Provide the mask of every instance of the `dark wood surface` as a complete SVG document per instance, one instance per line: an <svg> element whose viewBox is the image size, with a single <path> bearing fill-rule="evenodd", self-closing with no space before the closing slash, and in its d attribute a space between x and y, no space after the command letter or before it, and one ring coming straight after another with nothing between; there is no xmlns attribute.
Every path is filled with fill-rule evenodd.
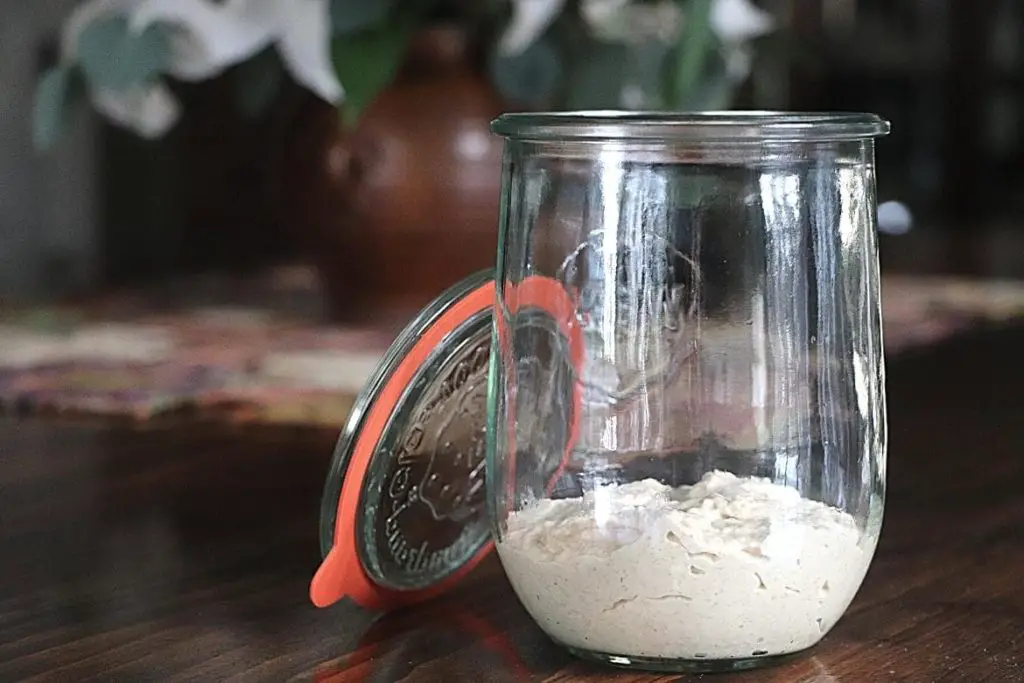
<svg viewBox="0 0 1024 683"><path fill-rule="evenodd" d="M519 606L495 560L488 561L457 590L424 606L375 620L349 604L318 611L307 602L307 583L316 565L318 500L334 433L177 423L139 428L49 420L0 420L0 681L445 681L691 681L697 677L622 674L576 661L548 642ZM890 363L890 418L889 505L881 544L865 584L846 616L820 646L801 659L771 670L703 678L723 682L1024 682L1024 326L1000 331L986 331L899 357Z"/></svg>

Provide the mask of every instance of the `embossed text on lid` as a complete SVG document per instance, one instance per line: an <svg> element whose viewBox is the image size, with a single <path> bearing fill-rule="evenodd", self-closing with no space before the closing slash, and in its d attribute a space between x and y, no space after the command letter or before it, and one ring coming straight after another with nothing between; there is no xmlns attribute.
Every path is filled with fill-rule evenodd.
<svg viewBox="0 0 1024 683"><path fill-rule="evenodd" d="M369 609L387 609L429 598L455 583L489 552L492 547L483 509L482 456L486 420L484 396L491 335L494 284L489 272L462 281L429 304L398 337L357 400L336 448L321 505L321 547L325 558L309 587L312 602L324 607L346 596ZM449 424L443 419L451 415L462 416Z"/></svg>
<svg viewBox="0 0 1024 683"><path fill-rule="evenodd" d="M382 585L397 589L423 588L441 580L466 561L489 537L484 491L484 454L486 442L486 397L488 364L491 342L491 316L486 311L469 320L453 333L457 347L440 349L421 367L380 441L363 490L358 540L361 560L371 577Z"/></svg>
<svg viewBox="0 0 1024 683"><path fill-rule="evenodd" d="M310 584L310 599L321 608L346 597L369 609L388 609L422 600L447 590L473 568L492 548L485 492L485 453L488 441L488 396L495 284L488 273L463 280L428 306L399 336L357 400L337 446L324 491L321 510L321 544L324 560ZM528 401L552 438L549 456L538 460L541 480L553 484L561 475L575 439L578 392L574 381L582 356L582 339L572 313L572 303L561 283L549 278L531 275L515 286L516 334L504 341L515 345L523 334L540 353L514 372L551 374L550 390L542 395L520 392L515 400Z"/></svg>

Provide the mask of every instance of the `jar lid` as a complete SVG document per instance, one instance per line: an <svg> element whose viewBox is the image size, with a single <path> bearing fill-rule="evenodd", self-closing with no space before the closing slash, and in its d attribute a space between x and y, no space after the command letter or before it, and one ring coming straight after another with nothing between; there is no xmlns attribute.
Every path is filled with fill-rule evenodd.
<svg viewBox="0 0 1024 683"><path fill-rule="evenodd" d="M366 609L385 610L426 599L453 586L492 550L485 500L485 455L488 424L487 396L495 290L493 275L487 271L465 279L433 301L399 334L357 399L335 449L321 504L320 541L323 560L310 585L310 598L322 608L347 596ZM510 313L535 316L563 353L556 354L577 369L582 358L582 340L569 295L557 280L533 275L517 285L506 285L502 298ZM575 440L578 393L570 381L567 405L571 405L564 454L556 470L542 475L553 484L557 480Z"/></svg>

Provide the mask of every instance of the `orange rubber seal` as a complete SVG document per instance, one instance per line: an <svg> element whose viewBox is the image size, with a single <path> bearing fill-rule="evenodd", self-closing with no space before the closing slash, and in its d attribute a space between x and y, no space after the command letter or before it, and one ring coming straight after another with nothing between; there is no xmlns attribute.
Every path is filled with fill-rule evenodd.
<svg viewBox="0 0 1024 683"><path fill-rule="evenodd" d="M335 515L333 543L311 582L310 597L315 606L326 607L347 596L362 607L373 610L388 610L431 598L447 590L469 573L493 548L493 542L486 543L461 567L428 589L397 590L381 586L372 580L362 565L357 552L356 526L363 482L384 430L410 382L447 336L471 318L495 305L495 286L493 281L487 281L455 302L423 331L408 352L398 363L373 401L359 430L343 478ZM571 360L577 370L581 367L583 355L582 336L576 322L572 302L564 288L554 279L532 275L508 291L506 297L513 312L529 306L543 309L552 316L569 341ZM563 471L576 438L580 396L577 383L574 393L573 421L562 464L554 478Z"/></svg>
<svg viewBox="0 0 1024 683"><path fill-rule="evenodd" d="M548 313L557 324L568 342L570 359L576 378L573 383L572 396L573 407L568 437L560 465L551 477L548 486L549 493L566 469L578 436L583 384L579 381L585 357L585 349L581 329L576 318L574 302L558 281L544 276L529 276L518 284L506 283L505 296L510 314L533 308L538 308ZM498 340L502 353L511 353L511 336L503 316L498 315L496 319ZM515 480L515 459L511 459L506 463L510 470L504 478L508 487L513 487ZM515 428L507 428L508 452L516 453ZM507 489L505 499L513 500L513 492ZM507 417L514 420L514 416L510 413Z"/></svg>

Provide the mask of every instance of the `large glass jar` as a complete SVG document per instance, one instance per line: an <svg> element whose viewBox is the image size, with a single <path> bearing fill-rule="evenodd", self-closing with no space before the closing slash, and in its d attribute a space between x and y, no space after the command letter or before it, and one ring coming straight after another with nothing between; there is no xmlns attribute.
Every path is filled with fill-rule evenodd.
<svg viewBox="0 0 1024 683"><path fill-rule="evenodd" d="M876 231L873 138L888 132L885 120L862 114L745 114L657 115L601 113L503 115L492 128L506 138L487 448L488 503L498 553L514 589L527 610L550 637L580 656L618 665L670 670L728 670L758 666L813 646L835 625L858 590L875 550L882 518L885 481L886 427Z"/></svg>

